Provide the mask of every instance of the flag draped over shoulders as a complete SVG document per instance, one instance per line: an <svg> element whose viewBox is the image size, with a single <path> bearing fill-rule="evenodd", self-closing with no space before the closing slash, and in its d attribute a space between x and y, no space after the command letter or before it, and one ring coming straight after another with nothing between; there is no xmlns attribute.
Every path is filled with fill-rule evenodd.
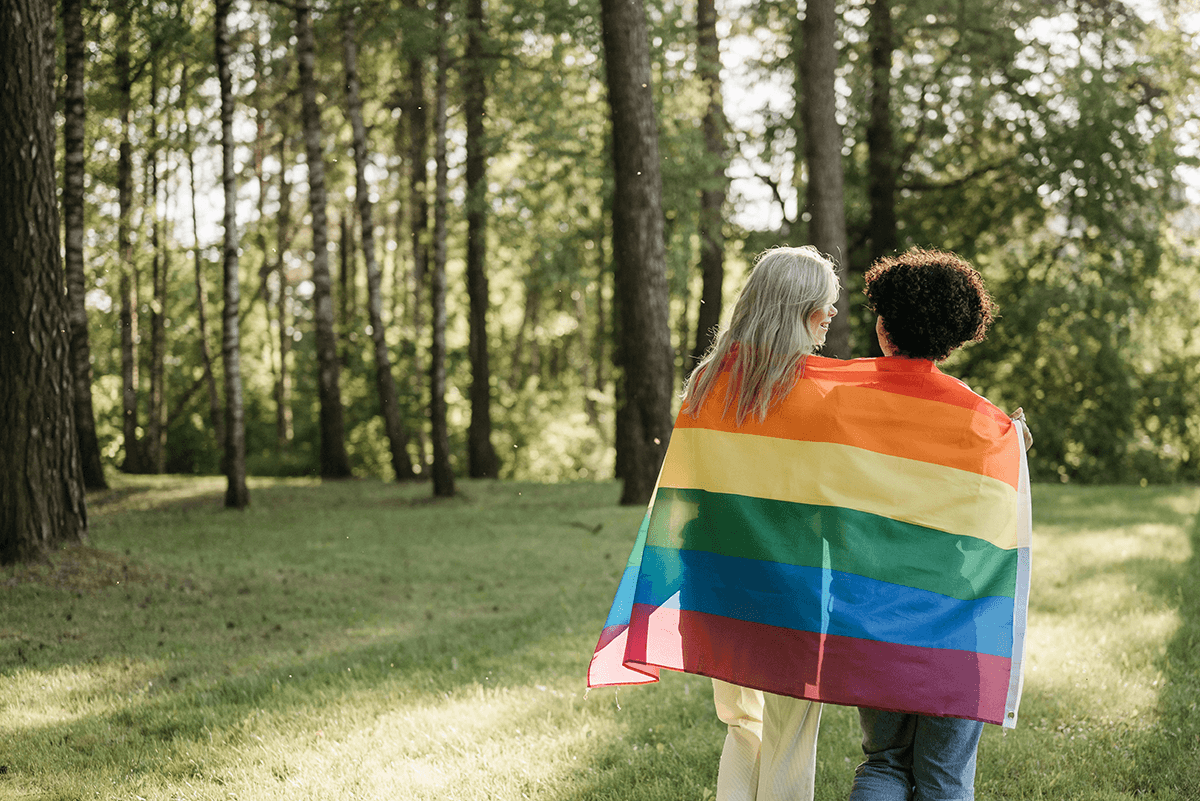
<svg viewBox="0 0 1200 801"><path fill-rule="evenodd" d="M739 427L724 403L729 373L720 377L698 417L679 413L654 495L640 528L588 672L588 687L653 682L662 668L704 675L771 692L820 701L1015 725L1020 695L1030 564L1030 503L1021 424L928 361L895 358L838 360L809 356L795 387L761 422L751 416Z"/></svg>

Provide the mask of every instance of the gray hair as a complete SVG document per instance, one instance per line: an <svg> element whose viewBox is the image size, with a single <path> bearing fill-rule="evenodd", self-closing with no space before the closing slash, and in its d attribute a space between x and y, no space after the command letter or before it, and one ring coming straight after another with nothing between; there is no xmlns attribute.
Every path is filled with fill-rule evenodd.
<svg viewBox="0 0 1200 801"><path fill-rule="evenodd" d="M811 246L798 247L777 247L760 254L736 302L728 325L721 328L713 345L691 374L683 393L683 408L696 417L731 355L730 376L725 399L725 413L736 398L736 422L739 426L751 412L762 422L770 408L794 387L802 360L817 349L817 341L807 321L815 311L836 301L840 287L833 262Z"/></svg>

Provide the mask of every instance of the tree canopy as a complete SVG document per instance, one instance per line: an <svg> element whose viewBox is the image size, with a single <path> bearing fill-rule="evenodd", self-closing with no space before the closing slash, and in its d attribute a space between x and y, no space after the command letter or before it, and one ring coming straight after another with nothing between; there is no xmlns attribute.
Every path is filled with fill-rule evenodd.
<svg viewBox="0 0 1200 801"><path fill-rule="evenodd" d="M347 467L356 475L398 476L397 442L418 476L435 469L429 411L444 397L446 466L464 476L470 459L496 460L481 474L540 481L612 476L622 370L617 186L599 0L464 2L313 3L311 84L294 11L274 3L236 0L228 15L240 297L236 298L248 473L341 475L320 422L339 392ZM945 367L1000 405L1025 407L1035 434L1034 478L1059 481L1165 481L1200 478L1200 266L1196 188L1184 180L1200 158L1200 21L1174 1L1136 8L1116 0L845 2L836 5L835 105L841 140L849 319L853 356L867 356L873 326L860 294L861 274L881 249L932 246L956 251L980 267L1001 307L991 337ZM163 432L162 470L213 473L221 468L224 437L212 418L225 371L218 348L222 266L221 99L213 49L214 5L198 0L100 0L85 7L84 262L96 440L105 464L124 464L157 419ZM716 4L714 23L698 27L696 4L650 0L644 5L657 145L673 388L680 389L703 323L704 249L721 244L725 300L732 299L754 253L769 245L808 243L814 175L804 156L802 25L808 9L789 0L733 0ZM430 276L440 246L444 255L444 342L431 363L438 325ZM322 161L328 232L309 196L315 158ZM381 413L380 365L395 373L395 420ZM347 103L346 35L355 46L355 100ZM467 443L481 403L489 404L489 430ZM154 375L161 379L162 410L151 408ZM331 326L320 323L325 291L331 292ZM710 54L715 36L723 68L714 78ZM714 90L726 118L712 115Z"/></svg>

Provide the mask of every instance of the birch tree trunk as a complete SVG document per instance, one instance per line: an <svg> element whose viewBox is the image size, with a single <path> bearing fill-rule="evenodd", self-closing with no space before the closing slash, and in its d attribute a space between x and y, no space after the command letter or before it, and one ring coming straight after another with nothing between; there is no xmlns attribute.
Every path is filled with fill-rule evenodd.
<svg viewBox="0 0 1200 801"><path fill-rule="evenodd" d="M0 565L33 559L63 543L84 541L87 533L86 504L76 431L67 311L59 251L59 222L55 184L54 67L54 5L48 0L8 0L0 5L0 181L0 243L5 255L0 264L0 419Z"/></svg>
<svg viewBox="0 0 1200 801"><path fill-rule="evenodd" d="M838 64L837 13L834 0L808 0L802 25L802 42L799 69L802 87L801 112L808 176L807 208L810 214L810 243L834 260L841 284L837 307L840 312L831 323L823 353L836 358L850 358L850 341L846 266L847 249L842 158L842 132L836 116L835 78Z"/></svg>
<svg viewBox="0 0 1200 801"><path fill-rule="evenodd" d="M291 349L293 332L289 326L290 314L287 291L289 286L286 264L286 255L291 245L291 187L287 178L287 154L288 130L285 126L281 131L281 138L279 148L280 173L279 178L280 192L277 226L277 258L275 266L278 281L277 310L276 316L279 327L279 366L277 382L275 388L277 444L281 449L293 440L293 416L291 406L291 375L288 359ZM287 116L283 114L284 126Z"/></svg>
<svg viewBox="0 0 1200 801"><path fill-rule="evenodd" d="M656 119L652 96L649 49L644 9L641 0L601 0L601 11L608 95L613 127L614 197L613 209L614 287L621 382L616 445L623 486L621 504L645 504L649 501L670 435L673 365L670 338L661 178Z"/></svg>
<svg viewBox="0 0 1200 801"><path fill-rule="evenodd" d="M224 230L223 253L224 293L222 348L225 398L225 466L227 481L225 504L227 508L243 508L250 503L246 482L245 437L240 361L239 321L240 293L238 265L238 249L239 245L236 216L235 144L233 138L233 111L232 78L229 60L231 52L227 24L232 0L217 0L214 19L215 49L220 90L222 159L222 178L224 193Z"/></svg>
<svg viewBox="0 0 1200 801"><path fill-rule="evenodd" d="M183 107L184 142L189 170L189 185L193 238L194 280L199 333L199 349L201 357L202 376L207 388L210 421L218 446L223 452L225 439L223 413L214 375L207 320L207 301L204 277L203 260L199 237L199 226L196 189L195 146L193 131L187 120L186 108L189 86L189 74L187 62L182 65L180 102Z"/></svg>
<svg viewBox="0 0 1200 801"><path fill-rule="evenodd" d="M445 360L446 356L446 279L448 194L447 127L447 75L449 64L446 39L448 34L447 0L437 0L436 11L438 30L435 127L435 157L434 260L431 278L432 335L430 377L433 493L438 497L452 497L455 493L454 473L450 461L447 421Z"/></svg>
<svg viewBox="0 0 1200 801"><path fill-rule="evenodd" d="M363 120L357 64L357 36L354 10L347 9L342 12L343 50L348 113L351 124L355 157L356 190L355 195L361 226L362 247L366 271L368 294L368 312L376 366L376 389L389 443L392 467L397 481L411 480L416 476L407 449L407 436L401 420L396 386L387 346L382 309L381 275L375 248L373 208L366 176L366 168L369 158L366 129Z"/></svg>
<svg viewBox="0 0 1200 801"><path fill-rule="evenodd" d="M344 419L340 393L340 368L334 324L334 312L328 250L327 204L320 113L316 97L315 46L310 7L303 1L295 7L297 26L299 77L311 207L313 256L312 270L314 311L318 365L318 391L320 403L320 470L322 478L349 478L351 471L344 441Z"/></svg>
<svg viewBox="0 0 1200 801"><path fill-rule="evenodd" d="M86 70L85 37L82 18L83 0L63 0L62 8L65 50L64 162L63 173L64 254L75 418L84 484L87 489L106 489L108 485L103 470L96 431L91 387L92 377L88 321L85 302L86 288L84 269L85 204L84 197L85 163L85 86Z"/></svg>
<svg viewBox="0 0 1200 801"><path fill-rule="evenodd" d="M134 259L131 234L132 196L132 147L130 139L130 125L133 81L131 59L131 12L128 2L123 0L116 12L119 24L115 64L121 136L119 147L117 170L118 216L117 247L121 273L119 281L119 317L121 333L122 398L124 452L123 471L131 473L146 473L143 450L138 435L138 361L137 357L138 325L137 271Z"/></svg>

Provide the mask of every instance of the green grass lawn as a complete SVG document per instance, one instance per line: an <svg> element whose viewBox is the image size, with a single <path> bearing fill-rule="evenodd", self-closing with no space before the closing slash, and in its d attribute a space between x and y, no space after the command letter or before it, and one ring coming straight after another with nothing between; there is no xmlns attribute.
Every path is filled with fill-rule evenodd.
<svg viewBox="0 0 1200 801"><path fill-rule="evenodd" d="M616 484L537 485L462 481L458 499L432 502L428 485L252 481L252 508L240 513L221 509L222 479L118 478L115 490L90 496L91 547L61 552L50 566L0 571L0 799L620 799L626 801L712 798L723 731L713 712L709 681L675 673L648 687L584 692L583 675L643 510L618 507ZM981 746L977 786L979 799L1200 799L1200 488L1035 487L1034 576L1025 696L1016 730L988 726ZM818 800L844 799L859 755L857 717L852 709L826 707L819 749Z"/></svg>

